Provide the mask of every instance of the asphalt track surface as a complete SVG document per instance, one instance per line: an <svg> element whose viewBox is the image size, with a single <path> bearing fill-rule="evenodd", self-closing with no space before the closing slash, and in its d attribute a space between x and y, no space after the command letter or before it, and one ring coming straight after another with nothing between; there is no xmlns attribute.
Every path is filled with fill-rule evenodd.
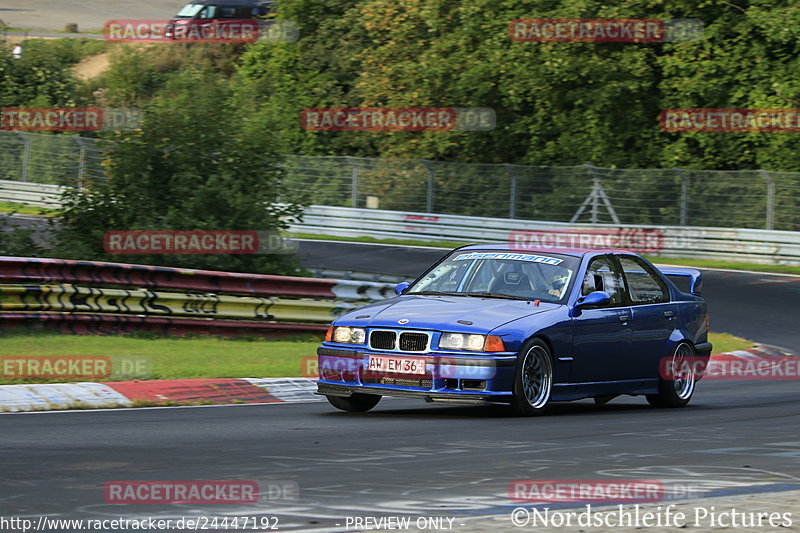
<svg viewBox="0 0 800 533"><path fill-rule="evenodd" d="M413 400L384 399L373 411L363 414L340 413L324 402L313 403L14 414L0 415L0 516L112 519L120 517L277 517L280 530L346 531L347 517L395 516L455 518L454 531L467 528L472 517L508 513L517 505L508 500L508 482L519 479L658 479L664 481L677 498L778 491L800 488L800 391L797 382L701 382L689 408L656 411L639 398L619 398L602 407L583 401L556 405L549 416L530 419L514 418L502 407L460 407L429 405ZM792 349L800 348L795 305L800 278L741 273L706 272L705 294L711 310L713 328ZM104 503L103 485L110 480L204 480L227 479L295 482L299 487L299 498L245 505L111 505ZM302 242L300 251L304 265L411 276L419 273L443 251Z"/></svg>

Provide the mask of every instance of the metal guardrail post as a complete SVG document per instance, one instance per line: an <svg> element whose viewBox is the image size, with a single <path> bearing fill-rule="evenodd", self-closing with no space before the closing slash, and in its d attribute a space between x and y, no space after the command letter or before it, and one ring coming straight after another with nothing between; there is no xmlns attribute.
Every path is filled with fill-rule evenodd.
<svg viewBox="0 0 800 533"><path fill-rule="evenodd" d="M765 229L770 230L774 229L774 219L775 197L775 189L776 191L775 183L767 171L763 170L759 170L758 172L767 183L766 212Z"/></svg>
<svg viewBox="0 0 800 533"><path fill-rule="evenodd" d="M428 174L427 182L426 203L426 212L430 213L433 212L434 179L434 170L432 166L429 161L424 159L418 160L424 165L427 170Z"/></svg>
<svg viewBox="0 0 800 533"><path fill-rule="evenodd" d="M23 132L16 132L22 139L24 144L23 148L23 152L21 164L21 181L25 182L29 182L29 171L31 152L31 141L29 136Z"/></svg>
<svg viewBox="0 0 800 533"><path fill-rule="evenodd" d="M679 225L684 226L688 225L688 185L689 187L688 179L680 169L676 168L674 170L681 180L681 189L680 212L680 218Z"/></svg>
<svg viewBox="0 0 800 533"><path fill-rule="evenodd" d="M509 164L504 164L509 174L510 178L510 187L509 210L509 218L515 218L515 213L517 190L517 179L515 170L513 166Z"/></svg>

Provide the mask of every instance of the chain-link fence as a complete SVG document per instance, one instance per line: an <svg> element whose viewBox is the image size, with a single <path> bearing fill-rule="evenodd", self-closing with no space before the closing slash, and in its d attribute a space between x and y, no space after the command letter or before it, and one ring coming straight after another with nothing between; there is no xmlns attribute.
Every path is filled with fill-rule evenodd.
<svg viewBox="0 0 800 533"><path fill-rule="evenodd" d="M611 169L587 165L567 167L542 167L517 165L453 163L432 161L339 157L286 156L284 162L286 174L282 186L282 199L324 205L550 221L661 225L679 225L800 230L800 173L757 170L737 171L718 171L679 169ZM106 143L73 135L55 135L0 131L0 179L68 185L78 179L90 180L105 177L103 163Z"/></svg>
<svg viewBox="0 0 800 533"><path fill-rule="evenodd" d="M307 201L321 205L377 208L391 210L567 222L581 222L650 225L680 225L800 230L800 173L757 170L737 171L720 171L677 169L611 169L586 165L567 167L544 167L498 164L478 164L341 157L286 156L284 191L289 196L305 195Z"/></svg>
<svg viewBox="0 0 800 533"><path fill-rule="evenodd" d="M4 180L63 185L73 183L77 180L90 180L104 177L105 143L94 139L81 137L76 135L44 134L10 131L0 131L0 179Z"/></svg>

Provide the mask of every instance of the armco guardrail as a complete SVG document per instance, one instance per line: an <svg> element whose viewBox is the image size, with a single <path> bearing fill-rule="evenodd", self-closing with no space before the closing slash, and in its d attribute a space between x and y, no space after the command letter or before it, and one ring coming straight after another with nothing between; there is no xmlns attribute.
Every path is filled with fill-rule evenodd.
<svg viewBox="0 0 800 533"><path fill-rule="evenodd" d="M495 242L514 243L522 249L529 245L555 249L559 247L611 247L632 249L652 256L743 261L764 264L800 265L800 232L726 228L671 226L640 226L601 224L579 224L434 214L418 212L403 212L323 206L310 206L304 213L303 221L291 226L291 231L353 237L364 236L459 242Z"/></svg>
<svg viewBox="0 0 800 533"><path fill-rule="evenodd" d="M0 202L11 202L41 207L56 208L60 206L60 198L64 187L55 185L22 182L14 181L0 180Z"/></svg>
<svg viewBox="0 0 800 533"><path fill-rule="evenodd" d="M393 285L384 283L234 273L127 264L12 257L0 257L0 325L48 322L70 332L129 333L136 331L154 331L164 333L184 333L245 334L249 335L324 331L328 323L341 313L366 301L381 300L393 295Z"/></svg>
<svg viewBox="0 0 800 533"><path fill-rule="evenodd" d="M630 248L655 256L669 258L681 257L703 259L752 262L762 264L800 265L800 232L733 228L678 226L646 226L603 224L583 224L465 216L312 205L306 208L302 222L291 225L292 231L341 236L368 236L388 238L408 238L435 241L476 242L517 242L522 245L543 233L562 236L561 240L581 244L580 235L592 246L603 242L602 236L607 235L606 243L618 235L616 247ZM26 188L18 190L20 195L40 195L44 203L31 205L58 206L56 195L46 199L47 189L57 186L15 182L0 181L0 201L4 199L2 186L13 190L18 184ZM638 248L637 240L648 241Z"/></svg>

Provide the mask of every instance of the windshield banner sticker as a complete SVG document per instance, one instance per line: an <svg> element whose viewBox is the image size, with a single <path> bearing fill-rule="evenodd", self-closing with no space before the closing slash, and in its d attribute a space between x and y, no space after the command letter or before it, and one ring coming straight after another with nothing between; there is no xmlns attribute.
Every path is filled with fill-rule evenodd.
<svg viewBox="0 0 800 533"><path fill-rule="evenodd" d="M516 253L496 252L473 252L456 256L453 261L466 260L483 260L487 259L502 260L510 260L523 261L553 265L558 265L564 261L561 259L536 255Z"/></svg>

